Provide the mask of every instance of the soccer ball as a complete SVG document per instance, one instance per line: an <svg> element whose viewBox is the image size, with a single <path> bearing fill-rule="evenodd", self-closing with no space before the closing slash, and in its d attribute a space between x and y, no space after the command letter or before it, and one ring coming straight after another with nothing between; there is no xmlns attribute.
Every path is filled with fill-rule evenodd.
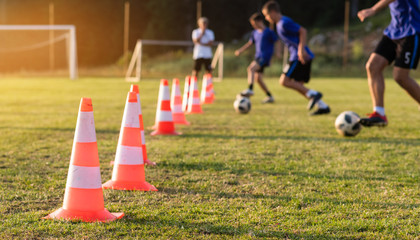
<svg viewBox="0 0 420 240"><path fill-rule="evenodd" d="M234 102L233 104L234 108L237 113L245 114L249 112L251 109L251 103L249 99L250 98L239 96L238 96Z"/></svg>
<svg viewBox="0 0 420 240"><path fill-rule="evenodd" d="M343 136L356 136L360 131L362 127L362 126L359 122L360 117L355 112L349 111L345 111L340 114L336 119L335 123L335 127L338 133Z"/></svg>

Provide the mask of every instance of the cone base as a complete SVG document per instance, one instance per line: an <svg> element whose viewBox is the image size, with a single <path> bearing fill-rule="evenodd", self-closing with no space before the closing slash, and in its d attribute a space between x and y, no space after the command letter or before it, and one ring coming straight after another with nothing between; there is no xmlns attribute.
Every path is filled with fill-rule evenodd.
<svg viewBox="0 0 420 240"><path fill-rule="evenodd" d="M158 191L158 189L156 187L145 181L143 182L142 182L122 181L116 181L110 180L101 186L105 189L124 190L129 190L148 191Z"/></svg>
<svg viewBox="0 0 420 240"><path fill-rule="evenodd" d="M174 121L174 124L183 125L190 125L191 123L185 120L183 121Z"/></svg>
<svg viewBox="0 0 420 240"><path fill-rule="evenodd" d="M207 99L202 102L200 103L203 104L211 104L215 101L212 99Z"/></svg>
<svg viewBox="0 0 420 240"><path fill-rule="evenodd" d="M184 113L174 113L173 116L173 120L174 124L190 125L190 121L189 123L185 118L185 117Z"/></svg>
<svg viewBox="0 0 420 240"><path fill-rule="evenodd" d="M153 131L150 135L152 136L161 135L180 135L183 133L174 132L176 131L172 132L165 132L158 130Z"/></svg>
<svg viewBox="0 0 420 240"><path fill-rule="evenodd" d="M106 209L99 211L94 212L71 210L61 208L46 216L41 219L52 219L72 221L95 222L106 222L113 221L117 219L121 219L124 215L124 213L111 213Z"/></svg>
<svg viewBox="0 0 420 240"><path fill-rule="evenodd" d="M186 114L200 114L205 113L201 110L197 111L189 112L184 113Z"/></svg>

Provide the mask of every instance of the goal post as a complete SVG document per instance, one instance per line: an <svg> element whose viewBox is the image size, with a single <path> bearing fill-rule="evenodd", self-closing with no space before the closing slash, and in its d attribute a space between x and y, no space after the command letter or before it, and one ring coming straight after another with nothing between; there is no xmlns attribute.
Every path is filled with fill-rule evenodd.
<svg viewBox="0 0 420 240"><path fill-rule="evenodd" d="M0 51L6 52L21 51L25 51L44 47L55 43L62 40L66 40L66 52L67 61L69 72L69 79L78 79L77 49L76 34L76 29L74 25L0 25L0 30L7 31L67 31L67 33L57 37L57 38L48 40L43 42L34 44L30 46L21 46L17 48L13 49L2 49L2 46L0 46Z"/></svg>
<svg viewBox="0 0 420 240"><path fill-rule="evenodd" d="M150 45L173 46L192 46L195 44L191 41L177 41L153 40L139 39L136 44L125 76L126 81L131 82L137 82L141 80L142 64L142 59L143 49L145 45ZM214 70L218 66L218 73L217 77L213 78L214 81L221 81L223 78L223 67L224 47L223 43L217 42L217 47L214 54L211 65Z"/></svg>

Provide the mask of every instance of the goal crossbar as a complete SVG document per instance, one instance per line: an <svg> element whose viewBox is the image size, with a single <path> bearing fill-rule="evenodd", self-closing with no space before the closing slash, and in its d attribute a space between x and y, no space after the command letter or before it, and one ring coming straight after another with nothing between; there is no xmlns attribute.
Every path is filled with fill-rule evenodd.
<svg viewBox="0 0 420 240"><path fill-rule="evenodd" d="M78 79L77 58L77 54L76 33L76 29L74 25L0 25L0 30L14 31L14 30L18 31L22 30L37 31L42 30L40 31L63 30L69 30L69 39L67 44L68 48L68 55L69 75L70 79Z"/></svg>
<svg viewBox="0 0 420 240"><path fill-rule="evenodd" d="M137 41L137 42L131 59L126 73L126 81L131 82L136 82L140 81L141 77L142 65L142 51L144 45L153 45L176 46L192 46L195 44L191 41L178 41L156 40L141 39ZM223 59L224 45L220 42L216 42L217 48L214 54L211 65L214 70L218 64L218 74L217 78L214 78L214 81L221 81L223 78ZM135 76L132 78L133 70Z"/></svg>

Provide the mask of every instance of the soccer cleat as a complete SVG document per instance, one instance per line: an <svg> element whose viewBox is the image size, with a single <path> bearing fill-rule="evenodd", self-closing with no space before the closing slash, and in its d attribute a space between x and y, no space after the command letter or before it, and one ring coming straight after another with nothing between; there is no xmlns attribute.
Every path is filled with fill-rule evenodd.
<svg viewBox="0 0 420 240"><path fill-rule="evenodd" d="M274 98L272 96L268 96L262 100L262 102L263 104L268 103L274 103Z"/></svg>
<svg viewBox="0 0 420 240"><path fill-rule="evenodd" d="M325 108L319 108L314 112L313 112L309 115L313 116L318 115L329 114L331 111L329 107Z"/></svg>
<svg viewBox="0 0 420 240"><path fill-rule="evenodd" d="M317 93L311 96L309 100L309 102L307 108L308 110L312 110L312 109L315 105L322 97L323 96L322 93L318 92Z"/></svg>
<svg viewBox="0 0 420 240"><path fill-rule="evenodd" d="M254 92L250 89L245 89L247 90L243 90L240 94L241 96L246 97L250 97L254 95Z"/></svg>
<svg viewBox="0 0 420 240"><path fill-rule="evenodd" d="M359 121L361 125L368 127L374 126L383 127L387 126L388 122L386 116L383 116L376 112L372 112L374 113L368 114L368 118L361 118Z"/></svg>

